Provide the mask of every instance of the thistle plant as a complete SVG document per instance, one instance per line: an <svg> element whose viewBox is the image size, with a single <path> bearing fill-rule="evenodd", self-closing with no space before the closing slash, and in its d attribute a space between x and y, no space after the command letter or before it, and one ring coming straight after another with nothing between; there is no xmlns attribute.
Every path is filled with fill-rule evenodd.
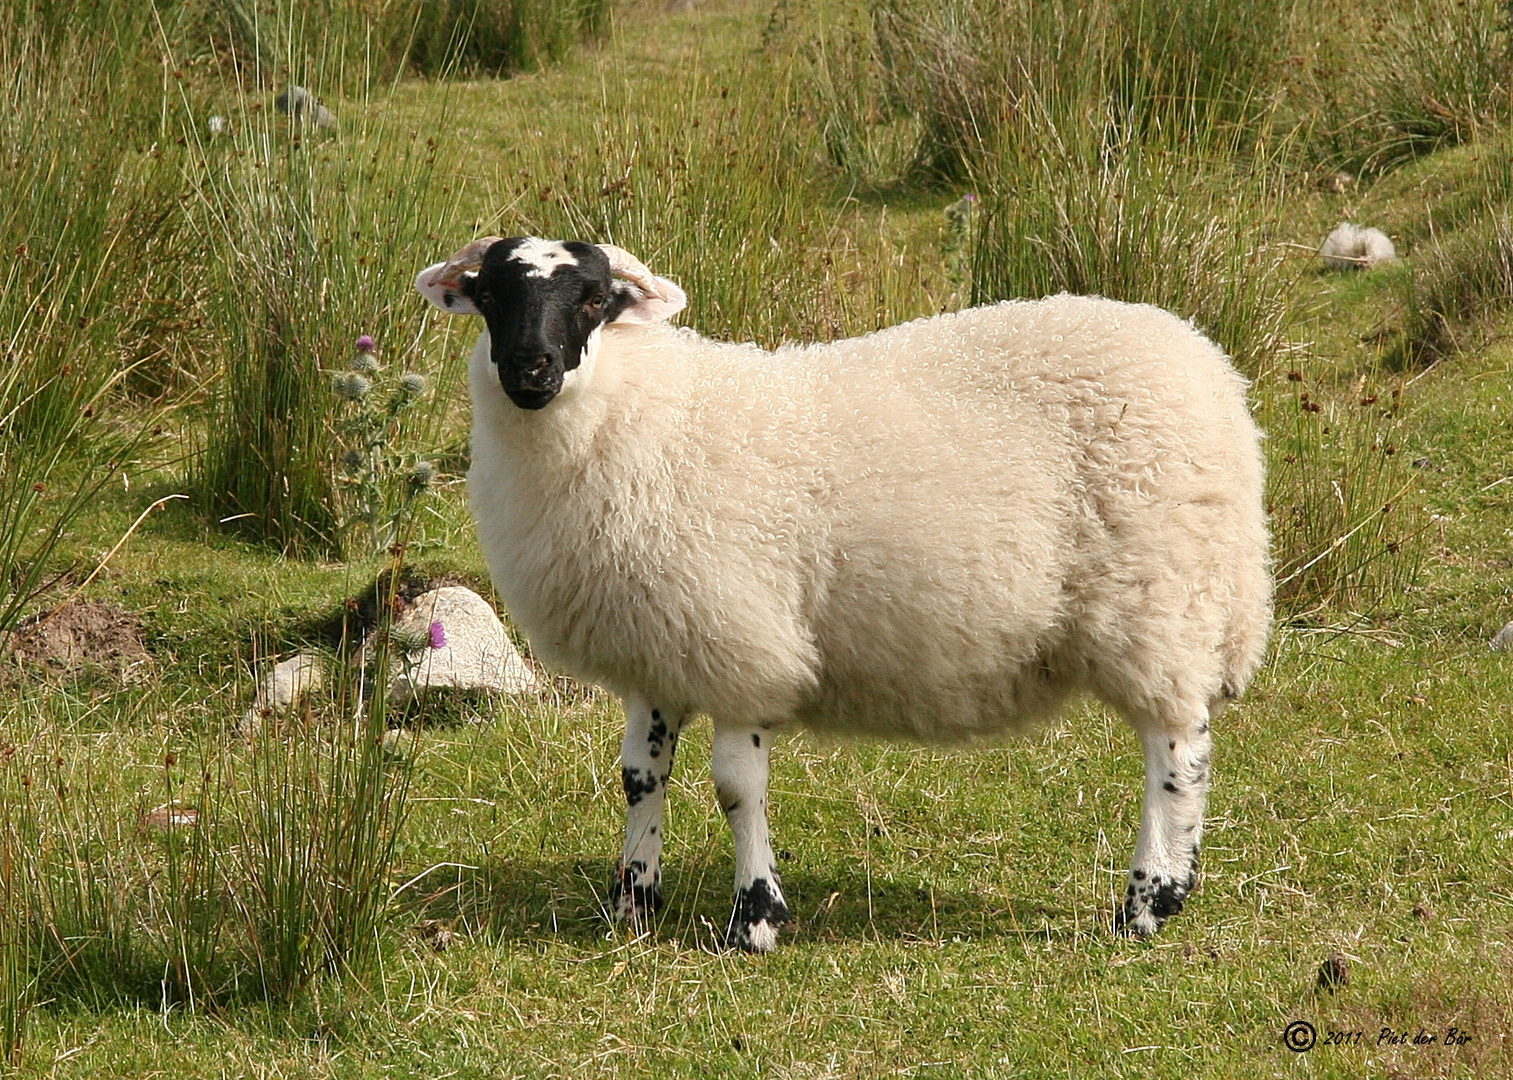
<svg viewBox="0 0 1513 1080"><path fill-rule="evenodd" d="M968 192L944 210L945 225L941 243L941 250L948 278L957 288L959 296L965 299L971 296L971 259L976 221L977 199L975 194Z"/></svg>
<svg viewBox="0 0 1513 1080"><path fill-rule="evenodd" d="M345 505L339 517L341 535L350 550L360 535L371 552L383 552L400 540L401 523L418 497L430 489L438 473L433 463L418 459L404 449L406 419L428 393L428 381L423 374L407 372L396 375L394 367L381 365L374 339L365 333L356 339L354 356L346 369L333 374L331 386L341 411L336 426L341 448L339 482Z"/></svg>

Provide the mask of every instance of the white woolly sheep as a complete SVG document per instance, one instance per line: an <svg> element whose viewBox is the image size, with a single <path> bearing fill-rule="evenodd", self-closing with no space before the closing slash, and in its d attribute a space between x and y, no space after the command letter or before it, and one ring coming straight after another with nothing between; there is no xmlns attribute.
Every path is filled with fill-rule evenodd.
<svg viewBox="0 0 1513 1080"><path fill-rule="evenodd" d="M1347 222L1339 225L1330 233L1319 250L1319 255L1328 269L1340 270L1373 269L1381 265L1395 261L1397 256L1392 241L1380 230L1373 228L1362 228Z"/></svg>
<svg viewBox="0 0 1513 1080"><path fill-rule="evenodd" d="M1181 320L1157 308L1068 295L944 314L847 341L777 350L714 342L664 323L686 304L683 291L617 247L491 236L420 273L416 287L441 309L485 317L470 369L474 419L469 499L495 587L543 660L624 697L627 719L622 764L629 819L614 899L619 915L635 920L659 903L664 795L680 728L696 713L714 720L712 777L735 838L736 888L728 942L766 952L788 914L768 837L766 799L771 736L785 725L950 745L1024 729L1077 691L1095 694L1126 716L1144 744L1146 802L1118 928L1151 935L1193 889L1210 768L1210 719L1242 690L1263 655L1270 619L1270 582L1258 433L1246 409L1246 384L1219 349Z"/></svg>

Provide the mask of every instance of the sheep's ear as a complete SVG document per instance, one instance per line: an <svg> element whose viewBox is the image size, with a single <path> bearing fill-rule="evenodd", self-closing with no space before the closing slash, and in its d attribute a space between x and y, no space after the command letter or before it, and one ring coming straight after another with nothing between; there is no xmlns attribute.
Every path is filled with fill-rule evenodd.
<svg viewBox="0 0 1513 1080"><path fill-rule="evenodd" d="M416 281L416 289L439 309L455 314L481 314L470 298L470 286L482 264L484 255L500 237L488 236L476 239L463 247L447 261L429 266L418 275Z"/></svg>
<svg viewBox="0 0 1513 1080"><path fill-rule="evenodd" d="M416 277L416 288L428 301L441 310L454 314L481 314L467 294L471 291L468 287L477 276L476 272L467 271L452 275L439 276L448 267L449 263L438 263L428 267Z"/></svg>
<svg viewBox="0 0 1513 1080"><path fill-rule="evenodd" d="M609 244L599 244L599 248L609 260L612 275L618 280L614 287L615 299L614 313L608 321L638 324L647 324L665 321L687 306L687 296L673 281L654 275L642 262L625 249Z"/></svg>
<svg viewBox="0 0 1513 1080"><path fill-rule="evenodd" d="M616 282L614 288L615 299L614 304L615 313L609 323L650 324L668 320L687 306L687 296L679 286L666 278L654 277L653 280L661 296L649 295L640 285L622 281Z"/></svg>

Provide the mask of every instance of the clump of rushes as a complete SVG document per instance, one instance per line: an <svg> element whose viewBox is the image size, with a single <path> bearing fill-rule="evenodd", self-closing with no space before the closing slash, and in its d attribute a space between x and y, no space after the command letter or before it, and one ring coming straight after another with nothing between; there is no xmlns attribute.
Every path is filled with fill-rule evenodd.
<svg viewBox="0 0 1513 1080"><path fill-rule="evenodd" d="M398 541L401 524L415 499L430 489L438 474L433 463L415 459L403 450L406 419L430 388L424 375L412 372L397 374L380 363L375 339L365 333L357 338L355 354L345 370L333 373L331 384L341 414L336 424L342 451L339 479L342 498L339 529L346 548L382 552Z"/></svg>

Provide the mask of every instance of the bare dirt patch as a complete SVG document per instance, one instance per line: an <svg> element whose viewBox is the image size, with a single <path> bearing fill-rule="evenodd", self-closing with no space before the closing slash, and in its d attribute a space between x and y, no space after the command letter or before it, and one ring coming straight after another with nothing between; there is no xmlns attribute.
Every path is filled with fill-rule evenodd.
<svg viewBox="0 0 1513 1080"><path fill-rule="evenodd" d="M23 621L4 646L16 664L43 668L49 675L64 675L90 668L107 670L125 681L135 681L151 670L152 658L144 643L142 621L134 614L106 602L83 600L41 612Z"/></svg>

